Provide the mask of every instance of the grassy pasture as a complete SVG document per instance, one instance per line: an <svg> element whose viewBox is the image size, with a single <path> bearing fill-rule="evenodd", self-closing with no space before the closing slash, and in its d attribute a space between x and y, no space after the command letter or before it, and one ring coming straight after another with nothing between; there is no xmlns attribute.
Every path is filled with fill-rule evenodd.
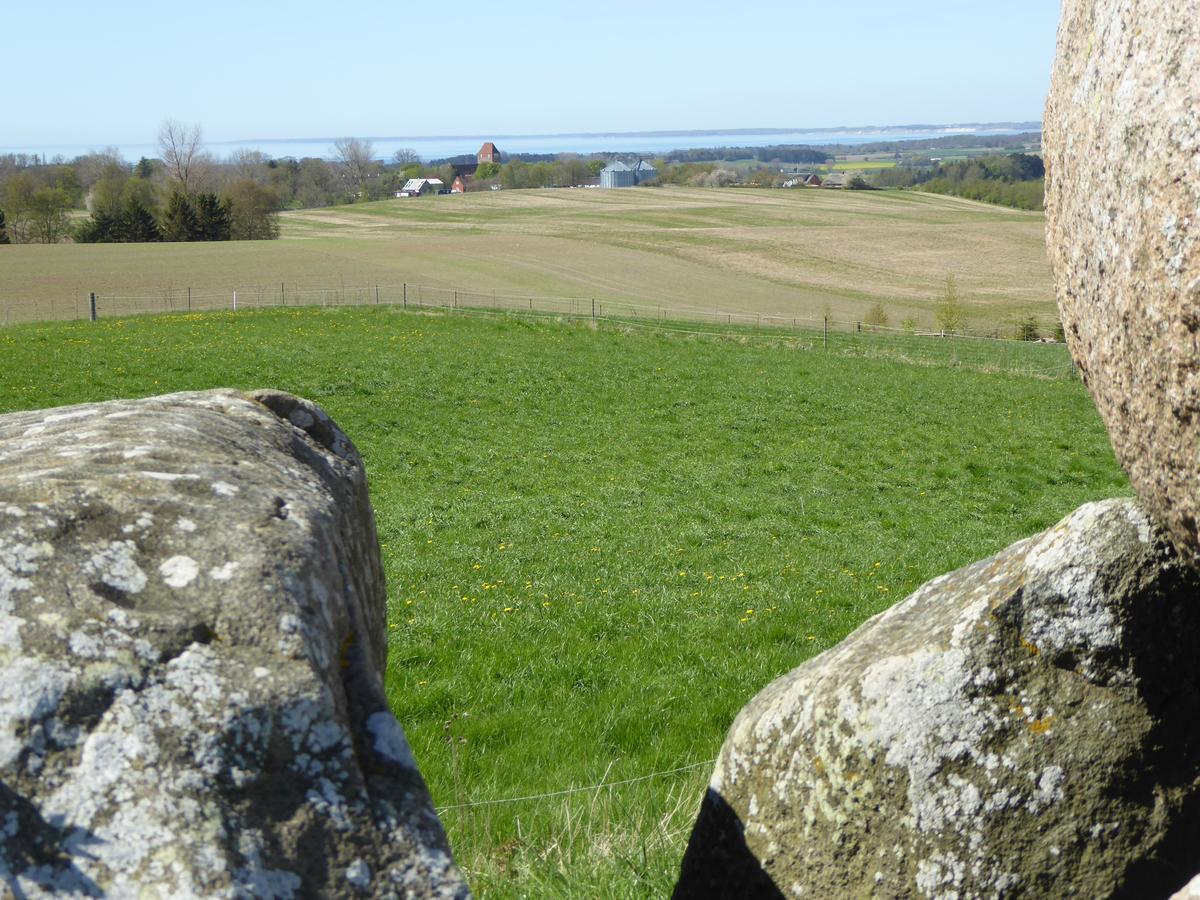
<svg viewBox="0 0 1200 900"><path fill-rule="evenodd" d="M320 401L355 440L366 459L389 586L389 697L404 723L460 860L479 897L658 897L667 896L713 758L736 711L767 682L822 650L929 578L986 555L1052 523L1083 501L1128 492L1094 408L1077 380L1009 375L995 353L1021 353L1060 371L1067 361L1061 347L974 345L969 363L957 343L847 336L828 353L810 341L758 338L748 331L714 339L685 324L669 331L510 317L424 314L350 308L279 310L14 326L0 331L0 411L218 386L279 387Z"/></svg>
<svg viewBox="0 0 1200 900"><path fill-rule="evenodd" d="M311 288L419 283L517 295L581 297L673 308L694 307L793 316L832 314L835 319L859 320L876 301L884 304L893 324L915 315L920 327L932 327L932 310L946 276L955 275L974 327L1012 326L1027 315L1053 318L1053 295L1043 243L1044 216L918 192L864 192L663 188L612 191L573 189L498 192L387 201L284 213L279 241L211 244L11 246L0 251L0 322L86 315L88 291L100 293L102 305L114 296L179 297L186 289L278 293L280 283Z"/></svg>

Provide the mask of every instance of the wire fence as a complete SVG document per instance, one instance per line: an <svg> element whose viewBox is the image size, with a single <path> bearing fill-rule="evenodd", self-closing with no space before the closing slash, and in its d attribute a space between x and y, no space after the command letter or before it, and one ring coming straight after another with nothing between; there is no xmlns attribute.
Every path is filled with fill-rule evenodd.
<svg viewBox="0 0 1200 900"><path fill-rule="evenodd" d="M151 294L133 296L92 293L63 300L28 303L5 302L2 312L4 325L30 321L119 318L147 314L216 312L271 308L387 306L416 311L438 311L468 314L518 314L589 320L618 327L724 338L785 340L798 346L852 355L887 357L925 365L947 365L1052 378L1074 377L1074 366L1061 343L1016 340L993 333L944 333L808 312L791 314L749 312L717 306L651 304L594 297L587 298L476 290L417 283L313 286L284 282L227 289L168 287Z"/></svg>

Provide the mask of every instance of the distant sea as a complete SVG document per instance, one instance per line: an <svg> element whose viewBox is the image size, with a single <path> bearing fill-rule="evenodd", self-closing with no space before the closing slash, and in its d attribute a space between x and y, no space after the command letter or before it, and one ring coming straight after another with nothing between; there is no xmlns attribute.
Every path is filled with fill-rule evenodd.
<svg viewBox="0 0 1200 900"><path fill-rule="evenodd" d="M375 136L362 139L371 141L376 158L387 160L400 148L412 149L424 160L475 154L484 141L494 141L502 153L556 154L567 153L658 154L674 150L727 146L759 146L803 144L852 146L879 141L919 140L958 135L1002 135L1041 130L1038 122L872 127L801 130L765 129L607 133L582 133L543 135ZM329 159L335 157L334 137L286 139L254 139L205 143L207 150L222 159L241 149L256 150L274 159L314 157ZM127 161L159 156L156 144L126 144L0 146L0 154L21 153L68 159L114 146Z"/></svg>

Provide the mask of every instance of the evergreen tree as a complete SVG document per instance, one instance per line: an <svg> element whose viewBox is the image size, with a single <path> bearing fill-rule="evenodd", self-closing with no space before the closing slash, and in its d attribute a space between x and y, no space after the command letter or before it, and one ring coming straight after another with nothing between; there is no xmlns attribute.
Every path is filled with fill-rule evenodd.
<svg viewBox="0 0 1200 900"><path fill-rule="evenodd" d="M193 241L199 239L200 227L196 212L187 196L177 190L171 196L161 222L163 240L173 242Z"/></svg>
<svg viewBox="0 0 1200 900"><path fill-rule="evenodd" d="M134 168L134 174L138 177L144 179L148 179L153 176L154 167L152 162L145 157L141 157Z"/></svg>
<svg viewBox="0 0 1200 900"><path fill-rule="evenodd" d="M220 201L214 193L203 193L196 197L195 208L197 223L197 240L208 241L221 241L230 240L232 235L232 211L228 201Z"/></svg>
<svg viewBox="0 0 1200 900"><path fill-rule="evenodd" d="M155 242L162 240L162 234L151 212L136 198L131 197L126 204L119 218L117 230L117 240L130 243Z"/></svg>
<svg viewBox="0 0 1200 900"><path fill-rule="evenodd" d="M75 229L74 240L79 243L104 243L116 241L117 219L105 211L97 210L91 217L83 222Z"/></svg>
<svg viewBox="0 0 1200 900"><path fill-rule="evenodd" d="M7 232L5 216L3 210L0 210L0 245L11 244Z"/></svg>

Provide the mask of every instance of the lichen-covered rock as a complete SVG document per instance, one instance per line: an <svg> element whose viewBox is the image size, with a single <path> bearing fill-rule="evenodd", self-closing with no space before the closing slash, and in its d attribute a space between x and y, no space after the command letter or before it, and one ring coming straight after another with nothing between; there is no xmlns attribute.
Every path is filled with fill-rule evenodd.
<svg viewBox="0 0 1200 900"><path fill-rule="evenodd" d="M26 896L290 897L294 896L463 897L467 894L401 727L390 713L381 686L386 653L384 586L362 461L348 439L318 407L284 393L213 391L0 416L0 894Z"/></svg>
<svg viewBox="0 0 1200 900"><path fill-rule="evenodd" d="M1046 113L1044 139L1047 162L1047 242L1068 343L1107 426L1117 454L1146 509L1167 527L1176 543L1200 564L1200 76L1200 0L1064 0L1056 61Z"/></svg>
<svg viewBox="0 0 1200 900"><path fill-rule="evenodd" d="M1166 896L1192 874L1200 833L1200 598L1200 575L1180 564L1170 543L1131 500L1087 504L1049 531L1014 545L999 555L929 582L900 604L869 621L838 645L769 685L739 714L723 746L685 857L676 897L1055 897Z"/></svg>

